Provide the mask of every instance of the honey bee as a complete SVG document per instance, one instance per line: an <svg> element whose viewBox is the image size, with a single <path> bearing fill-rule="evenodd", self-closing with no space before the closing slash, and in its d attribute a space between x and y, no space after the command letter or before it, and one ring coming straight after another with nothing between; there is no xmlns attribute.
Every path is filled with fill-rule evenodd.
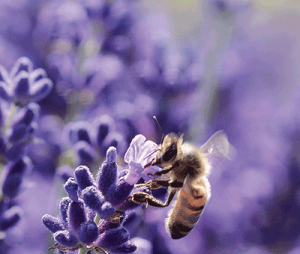
<svg viewBox="0 0 300 254"><path fill-rule="evenodd" d="M210 165L208 159L209 156L218 156L227 157L233 148L229 143L227 137L223 131L216 131L200 149L189 143L183 141L183 136L171 133L163 137L162 143L158 146L158 150L155 159L144 167L155 165L159 166L164 169L151 175L157 177L145 183L138 184L134 187L140 187L145 186L151 190L162 188L168 188L168 197L164 203L150 194L145 192L137 192L131 197L132 201L139 204L144 203L148 206L159 207L165 207L170 204L176 193L178 193L177 198L172 209L171 209L165 222L166 229L173 239L179 239L187 235L196 225L202 213L207 202L211 196L211 187L207 177L210 172ZM169 177L165 180L160 176L165 175Z"/></svg>

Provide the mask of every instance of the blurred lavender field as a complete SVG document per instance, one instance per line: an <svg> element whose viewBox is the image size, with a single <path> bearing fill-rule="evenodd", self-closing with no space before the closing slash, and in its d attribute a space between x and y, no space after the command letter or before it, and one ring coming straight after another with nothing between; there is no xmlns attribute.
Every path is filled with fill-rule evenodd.
<svg viewBox="0 0 300 254"><path fill-rule="evenodd" d="M261 254L278 253L300 253L300 63L300 5L290 1L211 0L195 1L167 1L153 2L133 0L15 0L0 0L0 177L0 253L10 254L75 253L67 250L47 249L57 242L79 253L97 253L97 248L79 250L78 243L102 247L110 253L165 254L234 253ZM126 198L134 191L133 184L148 179L143 167L152 159L148 155L157 148L155 144L144 140L139 134L156 143L160 142L161 134L152 118L155 114L164 132L184 133L184 139L200 147L216 130L223 129L237 152L233 161L214 160L210 179L212 195L199 222L187 236L179 240L172 240L165 229L164 222L171 207L156 208L128 203ZM107 219L117 211L123 214L121 226ZM163 201L166 193L165 189L152 192Z"/></svg>

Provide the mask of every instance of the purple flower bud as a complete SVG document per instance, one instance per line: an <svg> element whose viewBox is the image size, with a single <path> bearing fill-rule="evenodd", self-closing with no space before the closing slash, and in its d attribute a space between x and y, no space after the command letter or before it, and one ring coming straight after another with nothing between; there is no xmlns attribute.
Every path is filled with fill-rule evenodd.
<svg viewBox="0 0 300 254"><path fill-rule="evenodd" d="M65 184L64 183L64 187L68 194L70 198L74 201L78 202L78 185L75 180L74 178L69 178Z"/></svg>
<svg viewBox="0 0 300 254"><path fill-rule="evenodd" d="M92 221L88 221L81 224L77 232L79 239L85 244L90 244L96 240L98 238L99 234L97 225Z"/></svg>
<svg viewBox="0 0 300 254"><path fill-rule="evenodd" d="M124 178L120 179L114 189L111 188L111 192L109 193L108 200L114 205L119 205L123 203L129 195L132 190L134 185L131 185L124 181Z"/></svg>
<svg viewBox="0 0 300 254"><path fill-rule="evenodd" d="M53 87L53 84L51 80L47 78L43 78L35 82L32 87L31 92L31 97L33 101L39 101L47 96L51 91Z"/></svg>
<svg viewBox="0 0 300 254"><path fill-rule="evenodd" d="M90 186L94 186L95 184L94 178L88 167L84 166L80 166L75 169L75 178L78 184L80 190L84 190L85 188Z"/></svg>
<svg viewBox="0 0 300 254"><path fill-rule="evenodd" d="M94 210L99 211L100 211L102 206L105 201L105 199L101 192L93 186L89 186L82 191L82 196L85 203L88 207Z"/></svg>
<svg viewBox="0 0 300 254"><path fill-rule="evenodd" d="M0 154L4 154L6 150L6 142L3 136L0 134Z"/></svg>
<svg viewBox="0 0 300 254"><path fill-rule="evenodd" d="M97 124L97 142L100 148L103 141L111 130L114 128L114 122L112 118L108 115L104 115L102 116L101 116L98 123Z"/></svg>
<svg viewBox="0 0 300 254"><path fill-rule="evenodd" d="M14 206L5 212L3 216L0 220L0 230L3 231L7 230L9 228L14 226L21 218L23 212L21 208L16 206Z"/></svg>
<svg viewBox="0 0 300 254"><path fill-rule="evenodd" d="M84 203L80 198L78 202L72 201L69 206L68 214L69 222L70 227L74 230L77 231L81 224L87 221L85 210L84 207Z"/></svg>
<svg viewBox="0 0 300 254"><path fill-rule="evenodd" d="M22 123L26 125L28 125L32 123L38 116L40 110L40 106L37 104L33 102L27 105L26 108L24 108L18 112L18 116L16 117L17 119L14 124L15 125Z"/></svg>
<svg viewBox="0 0 300 254"><path fill-rule="evenodd" d="M85 203L88 207L98 212L101 217L106 218L112 216L114 213L114 209L111 204L106 204L109 202L105 202L105 199L101 192L93 186L89 186L91 187L88 187L82 191L82 195Z"/></svg>
<svg viewBox="0 0 300 254"><path fill-rule="evenodd" d="M10 161L16 160L20 158L24 153L25 146L26 145L17 143L15 144L9 149L5 152L5 157Z"/></svg>
<svg viewBox="0 0 300 254"><path fill-rule="evenodd" d="M53 233L57 232L58 231L63 230L65 229L63 224L61 220L57 218L47 214L43 216L42 219L43 224L45 225L47 229Z"/></svg>
<svg viewBox="0 0 300 254"><path fill-rule="evenodd" d="M104 202L101 208L101 212L98 214L103 218L108 218L114 214L115 213L115 209L111 203L107 201L105 202Z"/></svg>
<svg viewBox="0 0 300 254"><path fill-rule="evenodd" d="M123 244L117 247L118 248L111 249L112 252L121 253L132 253L136 251L137 247L133 242L128 241Z"/></svg>
<svg viewBox="0 0 300 254"><path fill-rule="evenodd" d="M112 146L116 148L120 153L120 151L123 152L126 144L124 139L122 135L119 133L115 132L111 132L104 140L102 146L102 152L106 151L108 148Z"/></svg>
<svg viewBox="0 0 300 254"><path fill-rule="evenodd" d="M27 138L28 138L30 129L27 125L22 123L22 124L17 125L13 127L11 134L9 136L9 141L12 142L16 143L17 142L21 142Z"/></svg>
<svg viewBox="0 0 300 254"><path fill-rule="evenodd" d="M85 141L89 144L91 144L90 132L89 127L90 129L89 123L88 123L84 121L78 121L80 122L71 123L69 129L69 135L70 141L72 144L76 144L79 141Z"/></svg>
<svg viewBox="0 0 300 254"><path fill-rule="evenodd" d="M97 241L97 245L102 247L104 248L113 249L128 241L130 236L128 231L123 227L118 227L118 228L106 230L105 232L101 234Z"/></svg>
<svg viewBox="0 0 300 254"><path fill-rule="evenodd" d="M74 176L74 169L72 168L68 165L64 165L60 166L57 170L57 173L56 174L62 178L63 182L66 182L69 178Z"/></svg>
<svg viewBox="0 0 300 254"><path fill-rule="evenodd" d="M80 164L87 164L93 162L95 156L95 152L94 150L87 142L83 141L80 141L76 143L74 147L75 150L79 156L80 160Z"/></svg>
<svg viewBox="0 0 300 254"><path fill-rule="evenodd" d="M72 233L66 230L62 230L64 231L58 231L53 235L55 240L59 243L67 247L75 247L77 245L78 241L77 237Z"/></svg>
<svg viewBox="0 0 300 254"><path fill-rule="evenodd" d="M61 213L62 222L66 229L68 226L68 212L69 206L72 201L69 197L67 197L63 198L60 202L59 207L60 215Z"/></svg>
<svg viewBox="0 0 300 254"><path fill-rule="evenodd" d="M29 158L30 157L24 157L18 160L18 161L7 164L3 171L7 174L4 174L4 178L2 186L2 190L3 194L10 197L14 197L18 194L20 186L22 182L24 173L25 173L26 169L30 166L31 162Z"/></svg>
<svg viewBox="0 0 300 254"><path fill-rule="evenodd" d="M104 196L108 196L108 191L111 186L116 182L117 172L117 168L116 159L117 155L116 148L112 147L110 147L107 151L106 159L101 166L98 172L97 179L99 189L101 190Z"/></svg>
<svg viewBox="0 0 300 254"><path fill-rule="evenodd" d="M116 163L117 157L117 151L115 147L109 147L106 153L106 160L109 165L113 163Z"/></svg>
<svg viewBox="0 0 300 254"><path fill-rule="evenodd" d="M87 142L89 144L91 144L90 136L89 135L88 130L83 128L79 128L77 131L78 138L79 142L81 140Z"/></svg>
<svg viewBox="0 0 300 254"><path fill-rule="evenodd" d="M29 75L27 72L23 71L21 71L15 78L14 83L15 81L15 84L14 95L19 98L21 98L28 97L29 95L30 83L29 79Z"/></svg>
<svg viewBox="0 0 300 254"><path fill-rule="evenodd" d="M33 71L33 64L29 58L25 57L22 57L17 60L12 69L10 75L11 77L15 77L18 74L23 71L29 73Z"/></svg>

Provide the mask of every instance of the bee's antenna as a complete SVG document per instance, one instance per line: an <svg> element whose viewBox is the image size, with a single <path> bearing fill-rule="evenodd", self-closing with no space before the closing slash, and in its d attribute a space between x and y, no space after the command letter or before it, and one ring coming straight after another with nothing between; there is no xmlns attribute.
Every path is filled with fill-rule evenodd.
<svg viewBox="0 0 300 254"><path fill-rule="evenodd" d="M155 121L158 127L158 128L162 135L162 141L161 142L164 140L165 134L164 134L162 129L156 117L157 116L153 116L153 118Z"/></svg>
<svg viewBox="0 0 300 254"><path fill-rule="evenodd" d="M149 154L145 157L143 158L145 159L149 157L161 149L155 149L154 151Z"/></svg>

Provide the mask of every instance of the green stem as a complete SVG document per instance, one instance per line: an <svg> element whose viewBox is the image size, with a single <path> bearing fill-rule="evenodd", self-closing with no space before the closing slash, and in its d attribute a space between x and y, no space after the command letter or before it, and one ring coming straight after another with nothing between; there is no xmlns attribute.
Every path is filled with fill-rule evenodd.
<svg viewBox="0 0 300 254"><path fill-rule="evenodd" d="M80 250L79 248L78 254L84 254L85 252L85 248L81 248Z"/></svg>
<svg viewBox="0 0 300 254"><path fill-rule="evenodd" d="M11 107L11 111L9 116L7 120L3 130L3 134L5 135L6 131L10 128L14 114L16 113L18 106L17 108L16 104L13 103Z"/></svg>
<svg viewBox="0 0 300 254"><path fill-rule="evenodd" d="M97 225L99 222L101 218L98 214L97 214L94 220L95 224Z"/></svg>

